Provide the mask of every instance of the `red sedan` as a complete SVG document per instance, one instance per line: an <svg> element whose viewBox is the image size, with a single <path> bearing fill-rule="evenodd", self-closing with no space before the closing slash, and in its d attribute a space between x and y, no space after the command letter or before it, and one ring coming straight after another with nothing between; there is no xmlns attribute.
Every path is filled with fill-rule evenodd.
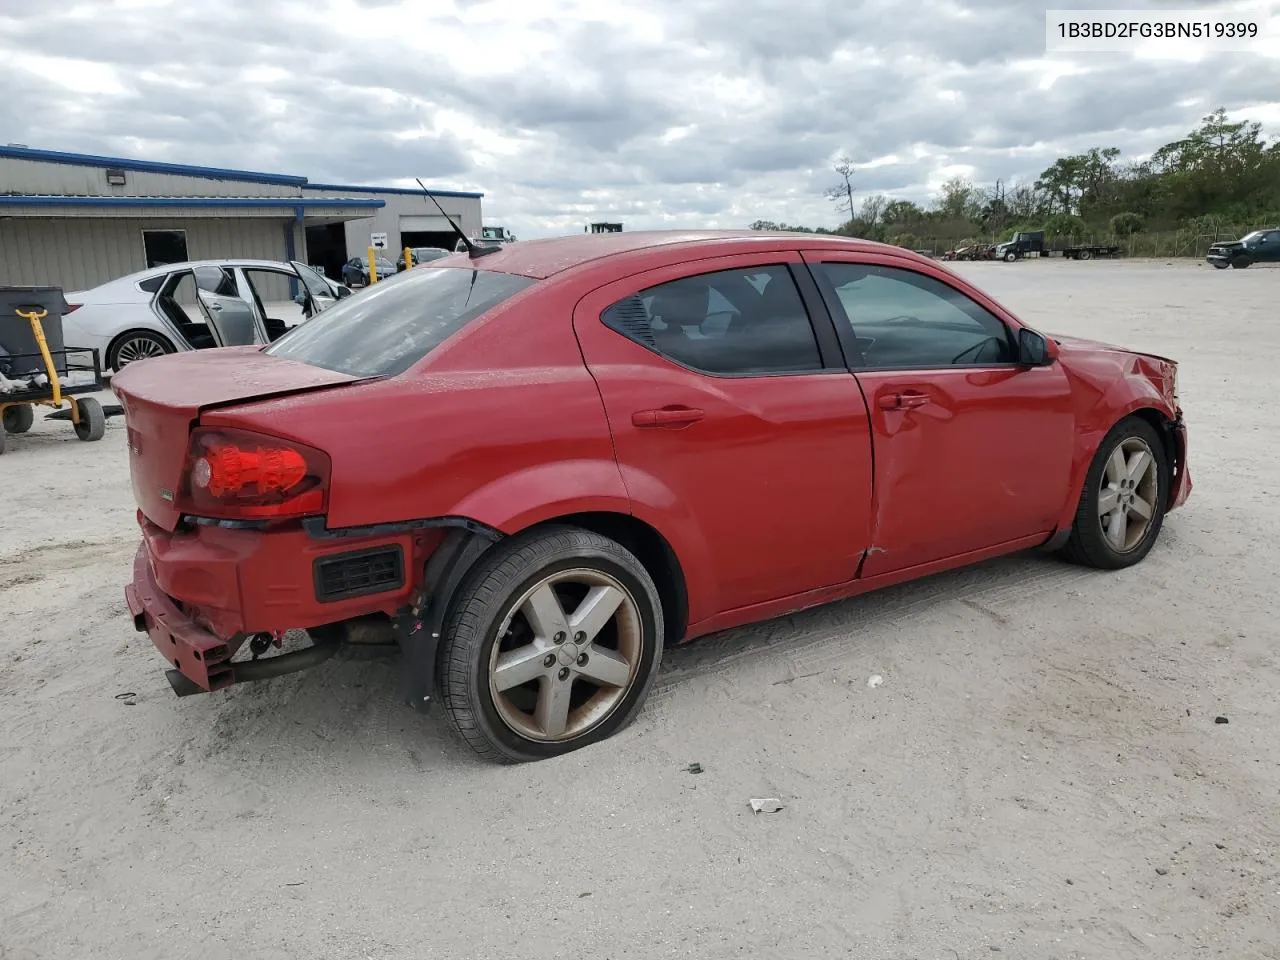
<svg viewBox="0 0 1280 960"><path fill-rule="evenodd" d="M482 755L501 762L547 758L611 736L639 711L666 645L1036 546L1101 569L1129 567L1152 550L1166 512L1184 503L1191 488L1174 361L1109 345L1041 334L942 265L900 248L835 237L744 232L656 232L574 236L448 256L345 299L272 344L183 353L129 365L113 382L126 411L132 476L142 540L126 595L136 622L172 666L168 678L178 694L212 691L315 664L342 643L379 638L403 648L403 696L420 710L439 697L461 736ZM312 646L277 653L286 630L305 629Z"/></svg>

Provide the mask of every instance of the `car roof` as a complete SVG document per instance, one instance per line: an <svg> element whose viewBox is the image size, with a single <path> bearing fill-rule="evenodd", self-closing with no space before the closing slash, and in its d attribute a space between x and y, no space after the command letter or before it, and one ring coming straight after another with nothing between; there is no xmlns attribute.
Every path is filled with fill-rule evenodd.
<svg viewBox="0 0 1280 960"><path fill-rule="evenodd" d="M688 256L721 256L757 251L795 249L832 249L891 254L907 259L928 262L928 258L907 249L871 241L835 235L774 231L745 230L670 230L636 231L628 233L577 234L563 237L532 239L504 245L474 262L483 269L542 279L590 263L613 257L642 257L646 252L678 245L688 246ZM453 253L451 257L435 262L437 266L461 265L469 259L465 253Z"/></svg>
<svg viewBox="0 0 1280 960"><path fill-rule="evenodd" d="M133 285L151 278L167 274L179 269L191 269L196 267L214 265L219 266L277 268L289 269L289 262L282 260L271 260L228 258L219 258L176 262L148 268L105 281L92 287L82 288L74 292L81 293L117 285Z"/></svg>

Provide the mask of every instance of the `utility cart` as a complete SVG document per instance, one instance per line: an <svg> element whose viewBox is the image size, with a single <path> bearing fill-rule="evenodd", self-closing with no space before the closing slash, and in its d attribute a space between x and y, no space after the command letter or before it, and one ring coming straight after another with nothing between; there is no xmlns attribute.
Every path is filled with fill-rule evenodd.
<svg viewBox="0 0 1280 960"><path fill-rule="evenodd" d="M106 389L98 349L64 346L61 317L68 307L60 287L0 287L0 455L5 451L7 436L25 433L34 425L34 406L45 405L56 409L45 418L70 420L79 440L95 441L104 437L106 416L123 412L117 407L108 411L90 394Z"/></svg>

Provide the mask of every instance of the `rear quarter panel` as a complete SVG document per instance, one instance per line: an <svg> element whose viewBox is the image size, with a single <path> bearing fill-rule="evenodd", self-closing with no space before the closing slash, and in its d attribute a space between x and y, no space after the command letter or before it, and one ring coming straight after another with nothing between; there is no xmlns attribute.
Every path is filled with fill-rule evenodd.
<svg viewBox="0 0 1280 960"><path fill-rule="evenodd" d="M588 510L629 511L599 393L582 360L572 329L571 306L552 289L537 296L521 295L447 340L419 366L396 378L302 396L242 405L202 415L201 423L242 425L311 444L331 455L332 471L328 526L345 527L451 515L465 516L509 533L553 516Z"/></svg>

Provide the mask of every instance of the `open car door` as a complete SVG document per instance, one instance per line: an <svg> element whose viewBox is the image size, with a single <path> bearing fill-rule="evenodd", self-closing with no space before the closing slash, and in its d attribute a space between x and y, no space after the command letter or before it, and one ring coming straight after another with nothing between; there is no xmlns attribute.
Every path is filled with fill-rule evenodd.
<svg viewBox="0 0 1280 960"><path fill-rule="evenodd" d="M195 267L194 273L200 305L217 346L227 347L270 343L267 331L258 318L251 304L238 295L236 283L229 271L213 265Z"/></svg>
<svg viewBox="0 0 1280 960"><path fill-rule="evenodd" d="M331 287L310 267L297 261L290 261L290 265L298 276L306 297L298 297L303 310L304 319L309 319L316 314L333 305L337 299Z"/></svg>

